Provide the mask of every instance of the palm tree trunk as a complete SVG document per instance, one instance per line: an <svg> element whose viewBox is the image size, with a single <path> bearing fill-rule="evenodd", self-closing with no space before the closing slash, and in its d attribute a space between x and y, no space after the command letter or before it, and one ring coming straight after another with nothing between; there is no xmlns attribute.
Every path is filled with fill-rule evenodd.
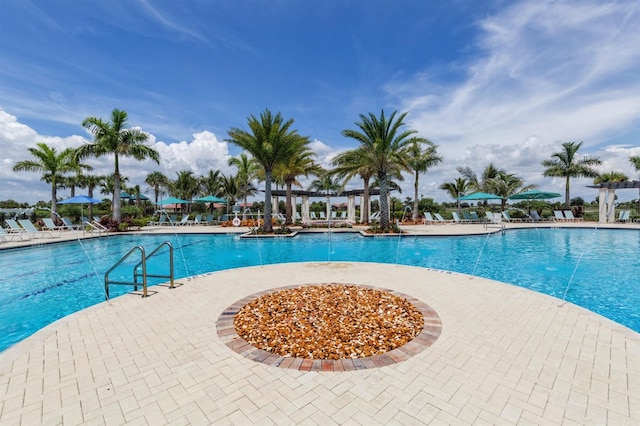
<svg viewBox="0 0 640 426"><path fill-rule="evenodd" d="M286 197L285 220L285 224L289 225L290 224L292 223L292 182L286 182Z"/></svg>
<svg viewBox="0 0 640 426"><path fill-rule="evenodd" d="M120 197L121 187L119 168L118 156L116 154L115 159L114 184L113 205L113 220L119 223L121 218L121 201Z"/></svg>
<svg viewBox="0 0 640 426"><path fill-rule="evenodd" d="M363 184L364 188L363 195L363 206L360 207L363 209L363 222L368 225L369 221L369 206L370 192L369 183L370 177L365 177L367 178L363 178Z"/></svg>
<svg viewBox="0 0 640 426"><path fill-rule="evenodd" d="M565 206L568 210L570 207L570 177L568 176L566 177L565 192Z"/></svg>
<svg viewBox="0 0 640 426"><path fill-rule="evenodd" d="M389 209L388 202L388 197L387 178L386 173L378 173L378 177L380 182L380 226L382 230L388 231L390 227Z"/></svg>
<svg viewBox="0 0 640 426"><path fill-rule="evenodd" d="M55 219L57 208L57 186L55 180L56 179L53 179L52 184L51 195L52 199L51 206L51 212L50 216L52 220L56 220Z"/></svg>
<svg viewBox="0 0 640 426"><path fill-rule="evenodd" d="M414 186L414 199L413 206L412 219L414 222L417 221L418 213L418 196L419 178L419 174L417 170L416 172Z"/></svg>
<svg viewBox="0 0 640 426"><path fill-rule="evenodd" d="M271 195L272 193L271 188L272 174L271 170L265 170L265 197L264 226L264 232L273 232L272 221L271 223L272 217Z"/></svg>

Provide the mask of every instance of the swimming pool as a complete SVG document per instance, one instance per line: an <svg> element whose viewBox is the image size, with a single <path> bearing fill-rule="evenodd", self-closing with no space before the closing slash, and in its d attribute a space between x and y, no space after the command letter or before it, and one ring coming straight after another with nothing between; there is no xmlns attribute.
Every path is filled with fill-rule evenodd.
<svg viewBox="0 0 640 426"><path fill-rule="evenodd" d="M640 332L640 263L636 261L640 253L640 232L627 230L545 229L527 229L486 236L440 237L365 238L357 234L326 233L322 234L304 234L295 238L263 239L241 239L233 235L177 234L153 235L128 235L0 251L0 351L60 318L104 300L103 276L105 271L133 246L142 245L148 252L164 241L170 241L175 247L176 278L231 268L289 262L322 261L349 261L394 263L463 272L514 284L561 298L567 293L566 299ZM160 256L149 263L149 269L167 271ZM117 270L113 279L126 278L125 272L136 258ZM130 291L130 287L114 286L111 290L111 297Z"/></svg>

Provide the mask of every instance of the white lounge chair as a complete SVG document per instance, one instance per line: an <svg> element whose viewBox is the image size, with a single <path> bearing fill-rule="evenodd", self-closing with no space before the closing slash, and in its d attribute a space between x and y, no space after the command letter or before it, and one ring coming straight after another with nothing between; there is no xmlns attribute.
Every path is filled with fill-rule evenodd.
<svg viewBox="0 0 640 426"><path fill-rule="evenodd" d="M563 222L567 221L567 220L563 214L562 211L554 210L554 220L559 222Z"/></svg>
<svg viewBox="0 0 640 426"><path fill-rule="evenodd" d="M22 220L18 220L19 224L28 232L34 236L39 238L43 238L49 234L49 238L54 238L54 235L52 231L45 230L39 231L35 226L30 220L24 219L20 219ZM57 237L61 236L59 233Z"/></svg>
<svg viewBox="0 0 640 426"><path fill-rule="evenodd" d="M42 219L44 223L43 230L54 231L58 231L66 229L65 225L60 226L56 225L52 219L50 218L44 218Z"/></svg>
<svg viewBox="0 0 640 426"><path fill-rule="evenodd" d="M583 218L574 216L571 210L565 210L564 213L566 220L571 222L582 221L583 221Z"/></svg>
<svg viewBox="0 0 640 426"><path fill-rule="evenodd" d="M82 224L73 224L70 218L66 217L64 217L61 219L65 227L69 230L80 230L84 227L83 226Z"/></svg>

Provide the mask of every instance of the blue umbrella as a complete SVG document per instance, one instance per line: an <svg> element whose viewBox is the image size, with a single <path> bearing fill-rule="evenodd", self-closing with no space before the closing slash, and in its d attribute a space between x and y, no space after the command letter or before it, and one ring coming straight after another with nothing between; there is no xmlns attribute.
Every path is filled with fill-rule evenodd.
<svg viewBox="0 0 640 426"><path fill-rule="evenodd" d="M79 195L68 199L57 202L57 204L95 204L100 203L103 201L98 199L97 199L84 195Z"/></svg>
<svg viewBox="0 0 640 426"><path fill-rule="evenodd" d="M81 204L81 218L83 215L83 211L82 204L94 204L101 203L102 200L97 199L84 195L79 195L74 197L64 200L58 202L57 204Z"/></svg>

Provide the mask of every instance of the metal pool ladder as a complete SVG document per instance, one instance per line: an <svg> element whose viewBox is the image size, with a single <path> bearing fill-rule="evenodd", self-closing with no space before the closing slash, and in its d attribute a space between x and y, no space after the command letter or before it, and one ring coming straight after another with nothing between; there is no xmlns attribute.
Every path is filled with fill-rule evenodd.
<svg viewBox="0 0 640 426"><path fill-rule="evenodd" d="M134 247L109 269L104 275L105 287L105 299L109 299L109 284L120 285L127 285L134 286L134 291L137 291L139 285L142 285L143 297L147 297L147 277L158 278L166 278L170 279L170 288L174 288L174 250L171 242L165 241L158 246L147 256L144 248L139 245ZM146 261L158 253L165 245L169 248L169 275L155 274L147 274ZM136 252L140 252L141 256L141 260L133 267L133 281L114 281L109 279L109 274ZM141 278L141 282L138 282L139 278Z"/></svg>

